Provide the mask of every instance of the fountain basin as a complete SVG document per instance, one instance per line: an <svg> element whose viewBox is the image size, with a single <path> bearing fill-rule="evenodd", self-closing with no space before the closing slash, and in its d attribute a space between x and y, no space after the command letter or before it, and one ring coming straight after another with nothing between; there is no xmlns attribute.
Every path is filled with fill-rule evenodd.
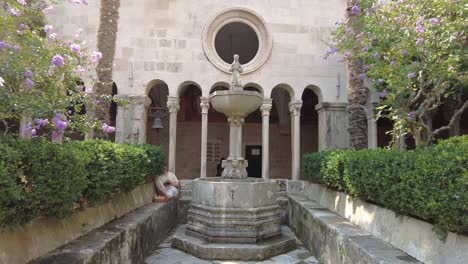
<svg viewBox="0 0 468 264"><path fill-rule="evenodd" d="M276 193L279 189L279 185L273 180L249 178L243 179L217 177L215 178L202 178L194 180L192 190L192 203L187 215L188 223L178 228L173 237L172 246L180 249L200 258L214 260L264 260L294 249L296 245L294 237L281 231L280 208L276 199Z"/></svg>
<svg viewBox="0 0 468 264"><path fill-rule="evenodd" d="M217 91L211 94L209 98L212 106L216 110L224 114L229 117L232 116L239 116L244 117L259 108L262 103L263 99L263 95L255 91L235 90L229 90L227 91Z"/></svg>
<svg viewBox="0 0 468 264"><path fill-rule="evenodd" d="M280 226L281 222L280 208L276 200L276 193L279 187L274 180L254 179L250 178L246 179L241 179L219 178L204 178L193 181L192 200L191 207L188 214L187 234L200 238L208 242L225 243L257 243L275 237L280 236L281 232Z"/></svg>

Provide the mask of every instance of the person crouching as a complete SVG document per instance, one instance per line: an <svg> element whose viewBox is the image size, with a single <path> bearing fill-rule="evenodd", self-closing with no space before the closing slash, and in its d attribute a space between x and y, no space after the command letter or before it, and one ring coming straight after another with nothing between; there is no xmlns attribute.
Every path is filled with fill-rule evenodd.
<svg viewBox="0 0 468 264"><path fill-rule="evenodd" d="M178 196L180 185L179 181L173 172L167 172L167 166L164 166L164 172L160 175L155 177L155 185L157 194L154 197L154 202L166 202L173 198Z"/></svg>

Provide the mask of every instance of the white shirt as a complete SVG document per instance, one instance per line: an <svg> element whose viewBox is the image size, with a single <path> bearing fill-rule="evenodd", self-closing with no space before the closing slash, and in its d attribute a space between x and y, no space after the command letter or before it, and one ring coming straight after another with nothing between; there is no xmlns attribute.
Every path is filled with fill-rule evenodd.
<svg viewBox="0 0 468 264"><path fill-rule="evenodd" d="M160 191L163 193L160 195L166 195L169 190L169 187L171 187L171 184L178 184L179 182L177 178L174 173L169 172L165 172L167 173L160 175L156 177L155 182L156 187L158 192Z"/></svg>

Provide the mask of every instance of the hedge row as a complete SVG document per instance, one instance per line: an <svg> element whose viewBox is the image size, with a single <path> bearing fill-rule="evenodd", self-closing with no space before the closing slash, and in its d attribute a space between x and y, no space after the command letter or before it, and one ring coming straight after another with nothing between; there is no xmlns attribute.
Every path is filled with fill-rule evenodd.
<svg viewBox="0 0 468 264"><path fill-rule="evenodd" d="M446 230L468 234L468 136L450 138L434 146L408 151L402 151L387 149L359 150L338 150L315 153L305 155L305 169L306 179L317 182L321 182L329 187L343 191L367 201L374 203L393 210L397 213L409 215L434 223L439 234L446 234Z"/></svg>
<svg viewBox="0 0 468 264"><path fill-rule="evenodd" d="M39 216L59 218L69 214L74 210L106 200L114 193L130 191L144 182L146 176L157 175L163 171L164 154L158 146L142 145L119 144L100 140L56 144L40 140L26 141L8 138L0 138L0 227L12 227L24 224Z"/></svg>

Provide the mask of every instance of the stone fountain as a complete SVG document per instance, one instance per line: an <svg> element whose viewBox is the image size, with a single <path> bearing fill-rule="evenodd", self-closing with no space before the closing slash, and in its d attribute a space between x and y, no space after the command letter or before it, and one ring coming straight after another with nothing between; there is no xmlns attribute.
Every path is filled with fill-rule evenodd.
<svg viewBox="0 0 468 264"><path fill-rule="evenodd" d="M281 232L281 223L280 208L276 199L278 185L274 180L247 178L247 170L248 162L242 157L242 127L246 116L260 107L264 98L260 93L252 91L244 91L239 77L242 72L242 66L239 62L239 55L234 55L234 62L231 66L232 77L229 91L217 91L210 95L210 102L215 109L227 116L230 127L229 157L222 162L223 172L221 177L211 178L200 178L194 181L193 186L191 206L188 213L187 224L178 228L172 241L172 246L188 252L197 257L205 259L232 260L264 260L291 250L296 246L294 238L284 236Z"/></svg>

